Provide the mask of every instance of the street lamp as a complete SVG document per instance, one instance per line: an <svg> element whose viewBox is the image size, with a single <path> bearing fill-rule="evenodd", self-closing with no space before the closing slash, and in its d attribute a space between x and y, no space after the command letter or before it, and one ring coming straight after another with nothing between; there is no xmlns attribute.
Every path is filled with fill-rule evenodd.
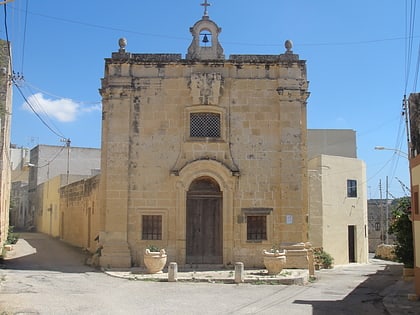
<svg viewBox="0 0 420 315"><path fill-rule="evenodd" d="M374 149L377 150L385 150L394 151L394 153L399 154L399 155L404 157L408 159L408 154L398 149L392 148L387 148L383 146L375 146Z"/></svg>

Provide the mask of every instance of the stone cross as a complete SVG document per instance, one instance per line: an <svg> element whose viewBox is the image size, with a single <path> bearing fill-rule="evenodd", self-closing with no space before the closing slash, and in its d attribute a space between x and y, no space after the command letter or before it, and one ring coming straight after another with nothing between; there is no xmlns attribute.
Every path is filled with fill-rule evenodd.
<svg viewBox="0 0 420 315"><path fill-rule="evenodd" d="M208 16L208 7L212 5L209 3L208 4L208 0L204 0L204 3L201 4L201 6L204 6L204 16Z"/></svg>

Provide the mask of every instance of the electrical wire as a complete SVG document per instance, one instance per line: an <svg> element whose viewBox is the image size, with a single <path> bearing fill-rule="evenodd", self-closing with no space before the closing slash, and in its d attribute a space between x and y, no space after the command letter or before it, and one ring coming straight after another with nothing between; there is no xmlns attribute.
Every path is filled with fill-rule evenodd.
<svg viewBox="0 0 420 315"><path fill-rule="evenodd" d="M118 28L102 25L80 21L48 15L31 11L25 13L49 19L73 24L86 26L88 27L112 31L116 31L130 34L175 40L189 41L192 39L185 37L175 36L153 33L148 33L135 31L131 29ZM381 42L402 40L407 39L407 36L403 37L398 37L377 39L347 42L335 42L313 43L299 43L295 42L294 45L295 47L304 46L310 46L314 47L321 46L343 46L360 45ZM275 43L254 43L236 42L224 41L224 45L246 46L255 47L274 47L283 46L283 44ZM22 9L13 8L18 11Z"/></svg>
<svg viewBox="0 0 420 315"><path fill-rule="evenodd" d="M22 53L21 68L20 70L23 75L24 69L25 49L26 44L26 40L27 26L29 1L30 0L26 0L26 6L24 22L23 40L22 47Z"/></svg>
<svg viewBox="0 0 420 315"><path fill-rule="evenodd" d="M60 149L55 156L52 156L54 157L50 159L52 160L48 160L46 164L40 166L36 166L36 168L41 168L45 167L49 165L55 160L56 160L61 153L62 153L65 148L67 148L67 145L62 145Z"/></svg>
<svg viewBox="0 0 420 315"><path fill-rule="evenodd" d="M68 99L68 97L60 96L47 91L40 88L36 86L25 80L25 84L29 87L42 93L46 95L60 99ZM79 101L72 99L72 102L83 105L86 105L88 104L95 105L103 103L100 101ZM33 92L32 94L34 94Z"/></svg>
<svg viewBox="0 0 420 315"><path fill-rule="evenodd" d="M410 0L410 5L408 9L408 0L406 0L406 46L405 69L405 74L404 91L404 95L407 95L407 90L412 60L411 61L412 56L413 46L414 33L416 13L416 0Z"/></svg>
<svg viewBox="0 0 420 315"><path fill-rule="evenodd" d="M4 9L4 24L6 40L7 44L7 48L9 60L9 64L11 71L12 74L13 72L13 67L11 49L10 45L8 29L7 18L7 4L3 5Z"/></svg>
<svg viewBox="0 0 420 315"><path fill-rule="evenodd" d="M416 91L417 87L418 78L420 65L420 41L419 44L417 56L417 59L415 71L414 77L413 90L414 91Z"/></svg>
<svg viewBox="0 0 420 315"><path fill-rule="evenodd" d="M43 112L44 117L46 117L51 125L60 133L62 133L60 129L56 126L45 109L41 104L36 94L31 90L29 86L27 86L27 88L32 96L32 98L37 106L38 109ZM26 81L25 82L26 84Z"/></svg>
<svg viewBox="0 0 420 315"><path fill-rule="evenodd" d="M48 129L53 133L59 137L62 138L66 139L67 137L55 130L39 115L32 105L26 97L18 84L15 84L15 88L16 87L22 97L33 112ZM12 81L15 83L14 80Z"/></svg>

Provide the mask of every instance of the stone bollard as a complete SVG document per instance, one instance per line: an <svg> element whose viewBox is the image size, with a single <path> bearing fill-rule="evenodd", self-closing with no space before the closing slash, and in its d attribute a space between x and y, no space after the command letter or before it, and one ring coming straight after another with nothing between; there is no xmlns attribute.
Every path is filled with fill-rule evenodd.
<svg viewBox="0 0 420 315"><path fill-rule="evenodd" d="M310 248L308 250L308 266L309 274L310 276L314 276L315 274L314 257L313 250L314 249Z"/></svg>
<svg viewBox="0 0 420 315"><path fill-rule="evenodd" d="M244 264L241 262L236 262L235 265L235 283L243 283L244 281Z"/></svg>
<svg viewBox="0 0 420 315"><path fill-rule="evenodd" d="M168 282L177 282L177 277L178 267L176 262L170 262L168 269Z"/></svg>

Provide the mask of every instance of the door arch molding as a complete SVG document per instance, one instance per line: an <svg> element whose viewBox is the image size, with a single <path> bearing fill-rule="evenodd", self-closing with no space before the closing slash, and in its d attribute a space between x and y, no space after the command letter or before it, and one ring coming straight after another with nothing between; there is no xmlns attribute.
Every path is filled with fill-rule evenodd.
<svg viewBox="0 0 420 315"><path fill-rule="evenodd" d="M222 220L223 230L222 237L223 265L233 264L233 252L234 244L233 240L234 230L234 192L237 179L227 167L217 161L211 160L198 160L186 165L179 173L176 183L177 196L176 223L176 253L177 259L181 265L186 264L186 229L185 225L186 221L187 194L191 184L195 180L202 177L208 177L213 179L219 186L222 197Z"/></svg>

